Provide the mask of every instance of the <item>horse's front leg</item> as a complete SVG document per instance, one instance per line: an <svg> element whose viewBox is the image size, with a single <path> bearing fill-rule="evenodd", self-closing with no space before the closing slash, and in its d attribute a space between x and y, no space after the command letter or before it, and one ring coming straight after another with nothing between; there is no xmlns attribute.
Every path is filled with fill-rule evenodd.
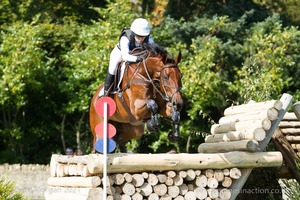
<svg viewBox="0 0 300 200"><path fill-rule="evenodd" d="M149 132L157 132L159 128L160 124L160 121L158 115L158 106L156 102L152 99L148 99L146 103L146 106L148 110L149 110L151 114L151 118L146 121L147 128Z"/></svg>
<svg viewBox="0 0 300 200"><path fill-rule="evenodd" d="M177 142L179 140L180 136L179 124L180 120L180 112L176 111L173 111L171 117L171 118L173 122L173 130L169 133L168 137L171 142Z"/></svg>

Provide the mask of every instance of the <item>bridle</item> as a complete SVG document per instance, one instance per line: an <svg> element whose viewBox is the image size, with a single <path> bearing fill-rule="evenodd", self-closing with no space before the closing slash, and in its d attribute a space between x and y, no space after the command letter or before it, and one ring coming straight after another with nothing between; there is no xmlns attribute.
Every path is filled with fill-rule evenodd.
<svg viewBox="0 0 300 200"><path fill-rule="evenodd" d="M164 94L162 93L158 87L154 82L150 75L146 65L145 61L144 59L143 63L145 71L147 75L148 80L152 85L155 91L166 101L171 103L172 100L174 95L178 92L180 92L181 88L181 87L170 86L165 84L165 81L162 74L165 69L173 68L177 68L179 70L178 66L176 64L168 65L164 65L162 69L159 71L160 75L160 80L162 84L162 87ZM167 92L166 88L170 88L175 89L175 92L173 94L169 95Z"/></svg>

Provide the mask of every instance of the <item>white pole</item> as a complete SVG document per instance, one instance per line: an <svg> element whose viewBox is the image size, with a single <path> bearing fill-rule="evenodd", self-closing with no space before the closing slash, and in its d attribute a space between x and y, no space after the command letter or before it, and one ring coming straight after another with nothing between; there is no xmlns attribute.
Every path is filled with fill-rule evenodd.
<svg viewBox="0 0 300 200"><path fill-rule="evenodd" d="M107 127L108 115L107 117L108 110L108 106L107 102L104 102L104 114L103 131L103 164L103 200L106 200L107 194Z"/></svg>

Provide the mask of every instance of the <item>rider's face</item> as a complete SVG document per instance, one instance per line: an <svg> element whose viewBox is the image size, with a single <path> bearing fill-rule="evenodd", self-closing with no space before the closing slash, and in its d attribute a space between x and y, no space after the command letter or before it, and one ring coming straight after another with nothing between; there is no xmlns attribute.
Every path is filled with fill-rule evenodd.
<svg viewBox="0 0 300 200"><path fill-rule="evenodd" d="M135 41L140 44L142 44L143 40L144 42L145 36L141 36L135 35Z"/></svg>

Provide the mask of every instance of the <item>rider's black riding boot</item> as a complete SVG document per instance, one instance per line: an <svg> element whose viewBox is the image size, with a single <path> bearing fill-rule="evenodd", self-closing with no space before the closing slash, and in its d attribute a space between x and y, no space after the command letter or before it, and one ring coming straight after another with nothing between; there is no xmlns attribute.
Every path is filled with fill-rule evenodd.
<svg viewBox="0 0 300 200"><path fill-rule="evenodd" d="M110 73L107 73L104 85L104 95L110 95L108 94L107 93L107 92L114 81L114 79L115 75L111 75Z"/></svg>

